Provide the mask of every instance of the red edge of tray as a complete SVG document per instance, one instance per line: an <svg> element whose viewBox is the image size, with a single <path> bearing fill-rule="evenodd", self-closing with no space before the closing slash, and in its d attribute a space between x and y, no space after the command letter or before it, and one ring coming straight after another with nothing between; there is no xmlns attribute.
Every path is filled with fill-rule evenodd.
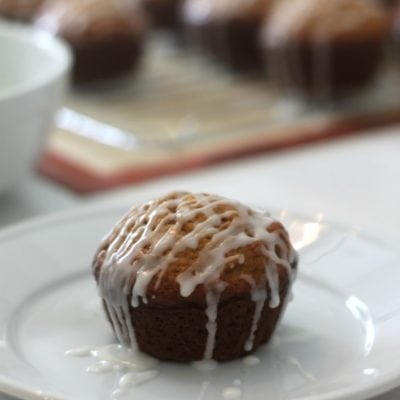
<svg viewBox="0 0 400 400"><path fill-rule="evenodd" d="M151 165L123 169L109 174L101 173L74 162L61 154L49 151L45 152L39 164L39 172L81 194L87 194L140 182L164 176L180 173L218 163L267 152L278 151L312 143L316 143L326 140L357 133L366 132L374 128L400 123L400 109L387 111L373 114L352 116L335 119L318 128L306 127L299 127L300 131L292 137L285 137L272 139L267 136L263 138L261 134L252 142L226 145L227 147L207 151L189 158L182 157L172 161L156 161Z"/></svg>

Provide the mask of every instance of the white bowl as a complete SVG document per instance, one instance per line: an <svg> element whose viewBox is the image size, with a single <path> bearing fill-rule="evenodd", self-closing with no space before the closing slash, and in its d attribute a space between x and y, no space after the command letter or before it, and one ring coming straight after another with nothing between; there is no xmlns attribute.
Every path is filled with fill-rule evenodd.
<svg viewBox="0 0 400 400"><path fill-rule="evenodd" d="M54 112L60 104L61 99L71 61L70 51L61 41L44 32L38 31L33 28L5 22L0 22L0 192L19 182L34 166L43 147L47 134L52 123Z"/></svg>

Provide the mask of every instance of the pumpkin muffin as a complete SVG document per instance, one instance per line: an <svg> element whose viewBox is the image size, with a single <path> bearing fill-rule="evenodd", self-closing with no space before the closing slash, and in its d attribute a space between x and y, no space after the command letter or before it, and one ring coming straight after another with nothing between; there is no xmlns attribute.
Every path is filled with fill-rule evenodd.
<svg viewBox="0 0 400 400"><path fill-rule="evenodd" d="M141 0L141 4L148 14L151 20L154 27L162 29L167 29L178 30L180 26L180 13L183 0Z"/></svg>
<svg viewBox="0 0 400 400"><path fill-rule="evenodd" d="M219 62L235 70L256 70L262 68L262 53L259 43L259 30L272 2L272 0L187 0L183 6L182 16L188 42L192 44Z"/></svg>
<svg viewBox="0 0 400 400"><path fill-rule="evenodd" d="M74 81L78 83L101 80L118 77L129 72L136 67L142 53L143 44L147 25L144 13L134 2L123 0L50 0L43 5L35 20L35 25L61 37L69 43L73 50L75 62L73 72Z"/></svg>
<svg viewBox="0 0 400 400"><path fill-rule="evenodd" d="M249 208L238 203L215 195L174 192L132 209L104 239L95 256L93 263L93 271L108 318L119 341L128 346L135 347L159 359L182 362L210 359L221 361L232 360L253 351L269 340L286 305L297 266L297 256L282 225L264 213Z"/></svg>
<svg viewBox="0 0 400 400"><path fill-rule="evenodd" d="M363 87L371 81L383 59L384 47L390 28L390 19L387 12L381 4L372 0L281 0L273 7L261 37L266 56L270 78L285 89L308 97L325 98L334 98Z"/></svg>

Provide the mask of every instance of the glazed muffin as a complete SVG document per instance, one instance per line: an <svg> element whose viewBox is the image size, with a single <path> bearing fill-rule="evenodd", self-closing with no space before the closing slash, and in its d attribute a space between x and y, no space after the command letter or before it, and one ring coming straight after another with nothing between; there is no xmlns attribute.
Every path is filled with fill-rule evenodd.
<svg viewBox="0 0 400 400"><path fill-rule="evenodd" d="M262 53L259 44L259 30L270 6L271 0L186 0L183 6L182 16L188 42L199 48L203 52L211 56L219 62L236 70L247 70L258 69L262 67Z"/></svg>
<svg viewBox="0 0 400 400"><path fill-rule="evenodd" d="M44 4L37 16L35 22L36 26L56 34L66 40L72 48L75 60L73 72L74 81L78 83L101 80L118 77L129 72L137 65L142 53L143 43L147 25L144 13L132 0L51 0Z"/></svg>
<svg viewBox="0 0 400 400"><path fill-rule="evenodd" d="M156 28L177 30L180 25L180 13L181 7L183 0L141 0L142 5L148 14L153 24Z"/></svg>
<svg viewBox="0 0 400 400"><path fill-rule="evenodd" d="M269 340L285 307L295 274L298 256L289 241L288 234L282 225L264 213L253 210L236 202L215 195L175 192L132 209L116 226L103 241L94 258L93 270L108 318L119 341L128 346L137 347L142 351L162 360L185 362L206 359L225 361L245 355Z"/></svg>
<svg viewBox="0 0 400 400"><path fill-rule="evenodd" d="M44 1L45 0L0 0L0 16L5 18L25 22L29 22L32 20Z"/></svg>
<svg viewBox="0 0 400 400"><path fill-rule="evenodd" d="M262 43L265 50L270 78L287 90L300 94L321 99L341 96L370 82L382 61L384 45L388 35L390 24L388 14L380 4L372 0L282 0L276 3L262 32Z"/></svg>

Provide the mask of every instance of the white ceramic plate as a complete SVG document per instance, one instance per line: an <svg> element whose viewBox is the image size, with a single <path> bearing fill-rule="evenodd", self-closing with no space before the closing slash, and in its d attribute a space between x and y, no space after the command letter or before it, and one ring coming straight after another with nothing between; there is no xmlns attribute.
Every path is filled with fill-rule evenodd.
<svg viewBox="0 0 400 400"><path fill-rule="evenodd" d="M390 247L350 229L333 226L320 220L295 217L282 212L281 217L290 231L295 244L301 251L300 273L294 289L294 298L271 344L255 353L261 361L258 366L247 366L241 360L221 365L212 372L200 372L188 365L159 364L159 377L134 388L128 398L144 400L223 400L222 392L234 382L240 386L241 396L231 391L231 398L254 400L291 400L364 399L394 387L400 378L400 293L398 286L400 279L399 256ZM66 350L84 345L105 345L114 341L110 329L103 316L90 271L91 258L100 239L125 210L102 209L72 213L41 220L8 230L0 235L0 391L26 399L76 399L88 400L109 399L120 372L92 376L84 371L91 360L64 356Z"/></svg>

